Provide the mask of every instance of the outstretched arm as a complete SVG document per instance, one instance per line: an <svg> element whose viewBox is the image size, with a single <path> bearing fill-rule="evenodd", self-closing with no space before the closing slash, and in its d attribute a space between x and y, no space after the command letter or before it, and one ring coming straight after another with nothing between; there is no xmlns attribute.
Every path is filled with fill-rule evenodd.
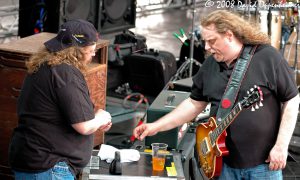
<svg viewBox="0 0 300 180"><path fill-rule="evenodd" d="M192 120L193 119L204 110L208 103L203 101L196 101L190 98L188 98L178 105L174 110L152 123L147 123L142 125L135 128L133 133L136 138L140 140L142 140L147 136L151 136L156 134L161 131L166 131L179 126L183 124Z"/></svg>

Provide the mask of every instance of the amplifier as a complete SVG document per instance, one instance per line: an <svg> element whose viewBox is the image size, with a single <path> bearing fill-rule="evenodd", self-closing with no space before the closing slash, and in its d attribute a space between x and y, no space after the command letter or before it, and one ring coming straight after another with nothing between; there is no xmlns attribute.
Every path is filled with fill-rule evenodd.
<svg viewBox="0 0 300 180"><path fill-rule="evenodd" d="M192 77L189 77L189 78L177 80L178 81L174 81L170 83L169 84L169 89L171 90L178 91L182 91L191 92L192 84L193 84Z"/></svg>
<svg viewBox="0 0 300 180"><path fill-rule="evenodd" d="M170 112L178 106L181 102L189 97L190 93L188 92L175 91L167 90L162 90L160 93L150 106L147 111L147 122L150 123L155 121L166 114ZM147 136L145 139L145 145L147 146L151 146L151 143L158 142L164 143L168 144L168 149L177 149L183 135L180 131L181 127L177 127L175 128L167 131L161 132L153 136Z"/></svg>

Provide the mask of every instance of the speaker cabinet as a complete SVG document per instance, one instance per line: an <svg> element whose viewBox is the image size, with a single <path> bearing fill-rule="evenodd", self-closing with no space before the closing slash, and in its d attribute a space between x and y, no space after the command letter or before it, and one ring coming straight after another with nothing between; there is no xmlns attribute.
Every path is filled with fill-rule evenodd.
<svg viewBox="0 0 300 180"><path fill-rule="evenodd" d="M127 29L135 27L136 9L136 0L19 0L19 31L18 33L20 37L24 37L42 32L48 32L57 33L61 24L68 20L75 19L83 19L92 23L101 34L104 34Z"/></svg>
<svg viewBox="0 0 300 180"><path fill-rule="evenodd" d="M190 178L190 161L194 156L195 137L195 133L187 132L184 136L178 147L178 150L181 154L181 159L184 172L185 179L189 180Z"/></svg>
<svg viewBox="0 0 300 180"><path fill-rule="evenodd" d="M134 28L135 26L136 12L136 0L100 0L99 13L98 18L99 16L98 25L98 31L103 34L109 33L112 32L121 31L127 29Z"/></svg>

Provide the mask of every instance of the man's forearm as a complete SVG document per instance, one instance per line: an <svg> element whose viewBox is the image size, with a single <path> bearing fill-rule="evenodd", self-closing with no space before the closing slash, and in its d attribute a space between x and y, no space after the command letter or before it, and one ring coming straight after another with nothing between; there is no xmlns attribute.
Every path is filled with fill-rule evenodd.
<svg viewBox="0 0 300 180"><path fill-rule="evenodd" d="M204 110L207 104L207 102L201 102L195 101L189 98L185 100L179 105L179 106L170 113L169 113L161 118L157 121L158 131L166 131L170 129L172 129L181 125L192 120L193 119L200 113Z"/></svg>
<svg viewBox="0 0 300 180"><path fill-rule="evenodd" d="M289 143L295 127L297 120L299 105L299 95L297 95L297 96L288 101L284 103L282 108L283 108L282 116L280 126L279 132L277 138L276 145L278 145L287 149L288 149Z"/></svg>

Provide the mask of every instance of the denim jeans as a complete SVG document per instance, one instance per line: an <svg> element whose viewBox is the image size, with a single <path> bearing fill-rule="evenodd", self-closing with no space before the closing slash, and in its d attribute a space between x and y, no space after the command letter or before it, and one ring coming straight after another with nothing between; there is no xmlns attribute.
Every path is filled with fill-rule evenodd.
<svg viewBox="0 0 300 180"><path fill-rule="evenodd" d="M54 167L46 171L37 173L30 173L26 172L14 171L15 176L15 180L74 180L75 178L69 169L68 165L64 162L58 162Z"/></svg>
<svg viewBox="0 0 300 180"><path fill-rule="evenodd" d="M283 179L282 172L281 170L275 171L273 171L269 170L269 165L267 164L262 164L252 168L238 169L232 168L227 165L224 162L223 164L222 171L220 177L219 176L218 180L281 180Z"/></svg>

